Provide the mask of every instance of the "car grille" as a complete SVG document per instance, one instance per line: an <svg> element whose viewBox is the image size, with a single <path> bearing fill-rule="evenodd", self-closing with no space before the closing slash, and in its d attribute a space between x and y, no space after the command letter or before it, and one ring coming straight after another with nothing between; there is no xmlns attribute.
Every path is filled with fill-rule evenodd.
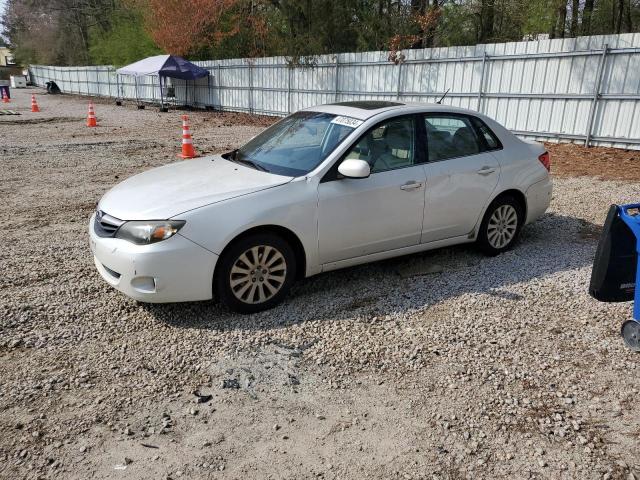
<svg viewBox="0 0 640 480"><path fill-rule="evenodd" d="M125 221L116 218L109 215L102 211L98 210L95 215L94 228L96 235L103 237L114 237L118 229Z"/></svg>

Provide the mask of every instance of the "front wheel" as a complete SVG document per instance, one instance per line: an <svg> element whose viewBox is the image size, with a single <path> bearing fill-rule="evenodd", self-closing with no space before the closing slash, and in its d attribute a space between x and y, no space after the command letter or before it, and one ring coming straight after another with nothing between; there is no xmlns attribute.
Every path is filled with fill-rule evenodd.
<svg viewBox="0 0 640 480"><path fill-rule="evenodd" d="M509 195L505 195L494 200L487 210L481 224L478 239L478 245L485 254L493 256L497 255L511 248L515 242L521 229L524 218L523 208L515 198Z"/></svg>
<svg viewBox="0 0 640 480"><path fill-rule="evenodd" d="M290 245L282 238L273 234L265 233L246 236L236 241L221 256L216 274L215 283L216 289L221 301L232 310L241 313L253 313L271 308L282 301L288 292L296 276L296 265L294 252Z"/></svg>

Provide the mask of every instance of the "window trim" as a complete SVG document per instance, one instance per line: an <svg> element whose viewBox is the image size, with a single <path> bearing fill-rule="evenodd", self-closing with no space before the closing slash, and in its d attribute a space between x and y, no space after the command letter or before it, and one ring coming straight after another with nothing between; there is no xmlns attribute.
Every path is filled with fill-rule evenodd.
<svg viewBox="0 0 640 480"><path fill-rule="evenodd" d="M426 150L422 147L425 139L422 132L421 123L423 112L417 113L407 113L386 118L378 122L369 128L364 132L347 147L344 153L340 156L323 176L319 183L331 182L345 178L338 173L338 167L346 158L352 148L356 145L372 131L384 124L389 122L407 118L413 121L413 127L414 131L413 140L414 164L395 168L376 172L371 172L371 175L375 175L388 172L416 166L426 163L427 159L426 154Z"/></svg>
<svg viewBox="0 0 640 480"><path fill-rule="evenodd" d="M485 122L476 116L468 114L455 112L423 112L421 124L424 135L424 157L427 163L435 163L440 162L477 155L487 152L491 152L501 150L504 148L501 141ZM432 117L462 118L468 120L477 141L480 150L476 153L445 158L446 159L429 160L429 144L425 121L427 116ZM484 125L497 142L498 147L494 148L490 148L478 126L478 124Z"/></svg>

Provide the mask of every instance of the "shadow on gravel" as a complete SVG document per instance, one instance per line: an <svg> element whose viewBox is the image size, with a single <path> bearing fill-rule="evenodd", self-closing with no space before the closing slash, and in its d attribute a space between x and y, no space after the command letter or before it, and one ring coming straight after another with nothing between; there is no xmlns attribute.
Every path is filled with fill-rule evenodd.
<svg viewBox="0 0 640 480"><path fill-rule="evenodd" d="M169 304L144 304L144 308L158 320L178 328L196 328L216 330L265 330L282 328L312 320L332 321L368 319L374 316L397 315L426 309L448 298L471 293L488 295L504 301L518 301L524 298L522 294L509 291L510 286L525 283L561 272L581 269L591 265L601 227L577 218L549 213L535 223L524 228L519 242L514 249L496 257L485 257L470 244L411 255L319 275L299 282L284 303L271 310L252 315L241 315L228 311L216 301Z"/></svg>

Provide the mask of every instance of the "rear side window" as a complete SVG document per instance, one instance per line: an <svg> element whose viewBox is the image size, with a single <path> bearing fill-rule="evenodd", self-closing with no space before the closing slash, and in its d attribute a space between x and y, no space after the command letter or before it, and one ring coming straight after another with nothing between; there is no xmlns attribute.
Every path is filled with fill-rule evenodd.
<svg viewBox="0 0 640 480"><path fill-rule="evenodd" d="M498 150L502 148L500 141L494 133L483 121L479 119L474 117L472 120L481 138L486 144L486 150Z"/></svg>
<svg viewBox="0 0 640 480"><path fill-rule="evenodd" d="M425 115L425 126L427 138L428 161L439 161L451 158L467 156L477 154L484 150L484 145L480 140L472 123L470 118L464 116L430 115Z"/></svg>

